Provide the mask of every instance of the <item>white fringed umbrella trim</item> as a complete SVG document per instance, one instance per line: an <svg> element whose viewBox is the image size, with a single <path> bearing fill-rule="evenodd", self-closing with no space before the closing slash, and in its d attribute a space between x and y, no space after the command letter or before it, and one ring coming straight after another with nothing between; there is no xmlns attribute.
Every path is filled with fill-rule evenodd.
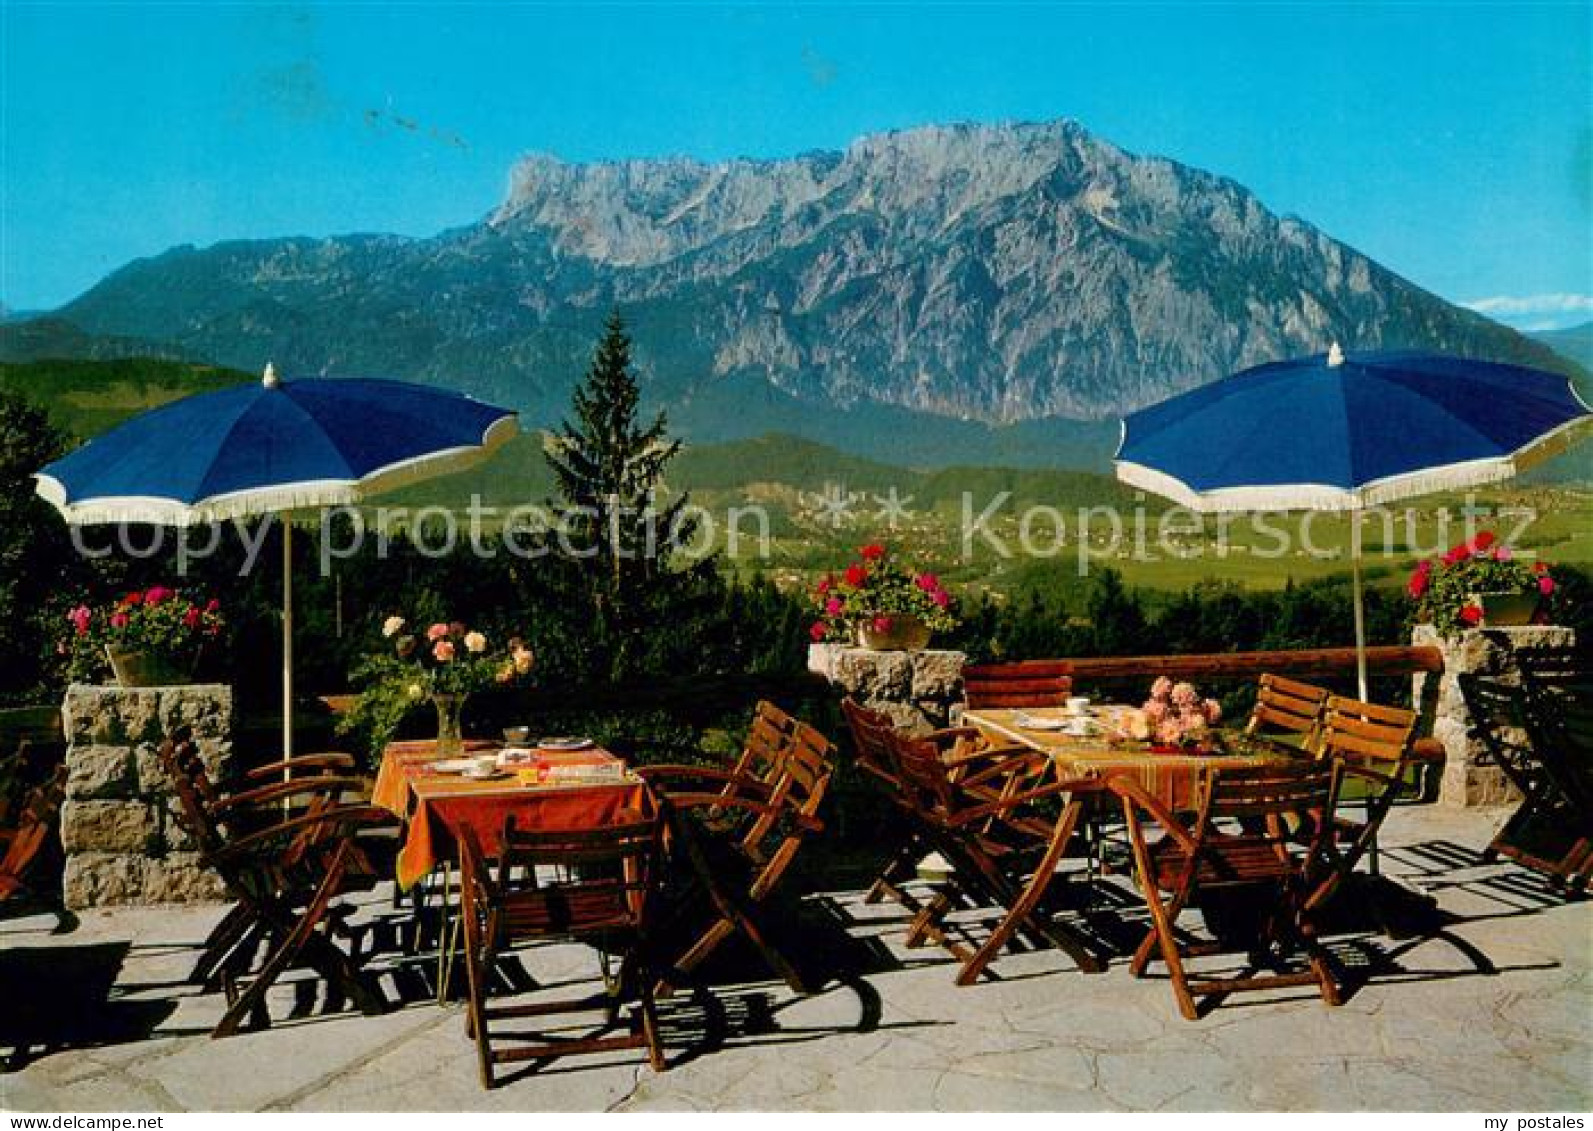
<svg viewBox="0 0 1593 1131"><path fill-rule="evenodd" d="M519 432L517 418L511 414L495 420L484 433L481 443L432 452L384 466L359 479L305 480L216 495L193 503L158 496L127 496L95 498L71 503L63 484L50 475L35 474L36 492L58 509L69 524L144 523L183 527L295 510L355 505L366 498L435 477L464 470L485 460Z"/></svg>
<svg viewBox="0 0 1593 1131"><path fill-rule="evenodd" d="M1427 494L1472 488L1510 479L1528 468L1566 450L1593 434L1593 416L1583 416L1565 423L1509 455L1459 462L1371 481L1355 489L1312 483L1240 486L1199 491L1174 476L1132 461L1113 459L1118 480L1173 501L1195 512L1316 510L1321 511L1345 511L1383 505Z"/></svg>

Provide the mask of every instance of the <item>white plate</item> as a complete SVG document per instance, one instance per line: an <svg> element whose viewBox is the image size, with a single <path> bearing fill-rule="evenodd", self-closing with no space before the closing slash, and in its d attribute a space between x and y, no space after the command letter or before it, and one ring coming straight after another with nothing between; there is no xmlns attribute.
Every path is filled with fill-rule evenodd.
<svg viewBox="0 0 1593 1131"><path fill-rule="evenodd" d="M450 759L437 761L429 764L428 769L434 772L449 774L462 774L476 769L478 765L477 759L472 758Z"/></svg>
<svg viewBox="0 0 1593 1131"><path fill-rule="evenodd" d="M587 749L595 745L594 741L589 738L561 737L539 739L537 745L538 749L553 751L571 751Z"/></svg>
<svg viewBox="0 0 1593 1131"><path fill-rule="evenodd" d="M504 771L496 768L484 770L476 767L461 773L461 777L471 780L492 780L510 776Z"/></svg>
<svg viewBox="0 0 1593 1131"><path fill-rule="evenodd" d="M1020 711L1017 715L1015 721L1020 728L1039 731L1059 731L1068 730L1079 722L1078 718L1036 716Z"/></svg>

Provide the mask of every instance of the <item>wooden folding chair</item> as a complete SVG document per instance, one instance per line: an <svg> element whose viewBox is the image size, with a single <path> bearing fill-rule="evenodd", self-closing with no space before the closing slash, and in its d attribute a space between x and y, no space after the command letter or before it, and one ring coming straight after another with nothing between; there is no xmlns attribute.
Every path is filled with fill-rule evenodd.
<svg viewBox="0 0 1593 1131"><path fill-rule="evenodd" d="M1486 861L1504 857L1551 877L1551 882L1564 882L1593 864L1593 843L1578 827L1573 809L1554 780L1539 762L1526 728L1529 708L1527 688L1470 673L1461 673L1459 683L1472 725L1471 734L1482 742L1489 762L1499 767L1523 798L1481 853Z"/></svg>
<svg viewBox="0 0 1593 1131"><path fill-rule="evenodd" d="M1058 866L1074 833L1080 807L1075 803L1059 804L1056 816L1040 810L1039 803L1096 787L1094 782L1055 780L1049 760L1033 751L991 748L970 750L963 758L958 775L933 743L892 730L887 739L895 777L908 804L921 842L941 854L953 869L947 888L920 911L908 933L908 945L917 945L928 936L947 948L961 963L956 979L958 985L974 985L1002 949L1018 934L1065 951L1085 972L1104 970L1104 964L1079 937L1055 923L1042 908ZM955 942L943 928L943 919L954 904L954 894L981 905L1001 907L1004 916L979 947L971 951Z"/></svg>
<svg viewBox="0 0 1593 1131"><path fill-rule="evenodd" d="M1071 666L1065 661L1036 660L996 664L971 665L964 668L963 676L966 704L969 709L996 708L1035 708L1064 706L1072 688Z"/></svg>
<svg viewBox="0 0 1593 1131"><path fill-rule="evenodd" d="M218 851L231 840L279 826L284 820L332 805L363 804L368 783L347 754L316 755L294 760L294 777L283 779L284 762L260 766L242 775L243 789L226 790L211 776L188 730L183 727L162 746L158 756L178 798L178 820L200 850ZM236 978L258 944L261 924L250 901L239 901L212 931L188 980L208 990L221 989L224 973ZM351 887L358 878L366 886L393 872L387 857L395 853L397 822L389 815L385 821L363 823L357 831L347 875ZM305 835L314 838L320 830L312 826Z"/></svg>
<svg viewBox="0 0 1593 1131"><path fill-rule="evenodd" d="M1534 824L1554 831L1550 843L1517 859L1549 874L1551 881L1580 891L1593 875L1593 677L1581 658L1570 658L1568 665L1549 668L1541 658L1523 663L1522 719L1539 773L1536 815L1544 818ZM1555 856L1548 854L1555 848L1564 848Z"/></svg>
<svg viewBox="0 0 1593 1131"><path fill-rule="evenodd" d="M1142 978L1157 951L1166 963L1180 1011L1186 1019L1197 1020L1205 1004L1197 998L1218 998L1232 992L1314 984L1328 1005L1340 1004L1340 992L1326 951L1319 945L1307 901L1334 865L1328 851L1333 837L1333 814L1341 771L1335 763L1300 762L1247 770L1206 770L1200 783L1196 813L1181 820L1130 778L1113 778L1107 784L1122 800L1139 883L1151 917L1151 927L1133 956L1131 973ZM1226 942L1194 943L1182 940L1176 925L1182 911L1218 901L1231 906L1240 899L1256 910L1248 973L1227 977L1195 977L1186 968L1186 958L1223 952ZM1284 971L1284 964L1303 948L1307 957L1306 970ZM1302 850L1295 842L1300 818L1314 831ZM1146 833L1157 826L1163 835L1153 842ZM1265 966L1283 972L1258 973Z"/></svg>
<svg viewBox="0 0 1593 1131"><path fill-rule="evenodd" d="M1411 779L1418 764L1412 753L1418 715L1410 710L1379 705L1340 696L1330 696L1325 709L1318 744L1318 761L1335 763L1342 773L1341 802L1360 801L1363 813L1358 821L1336 811L1333 836L1328 849L1336 864L1308 900L1312 911L1327 903L1364 857L1374 875L1378 870L1377 839L1381 826L1398 798L1415 791Z"/></svg>
<svg viewBox="0 0 1593 1131"><path fill-rule="evenodd" d="M767 817L731 804L743 791L746 783L754 781L772 789L782 770L782 753L798 726L797 720L769 701L759 701L742 750L735 763L723 774L720 805L701 807L698 817L720 835L739 836L745 851L754 852L764 833ZM649 768L655 780L678 776L688 768L675 765L661 765ZM691 767L696 782L706 785L712 775Z"/></svg>
<svg viewBox="0 0 1593 1131"><path fill-rule="evenodd" d="M1315 756L1324 712L1330 693L1327 689L1268 673L1261 676L1258 685L1257 698L1244 730L1246 736L1263 740L1304 756Z"/></svg>
<svg viewBox="0 0 1593 1131"><path fill-rule="evenodd" d="M903 887L916 873L918 863L932 850L919 832L919 823L897 777L890 749L890 737L896 729L891 719L883 713L864 707L849 697L841 703L853 740L855 765L872 779L881 797L891 806L895 819L891 826L895 839L884 867L870 886L863 902L871 905L887 897L915 913L923 909L920 901ZM986 762L997 753L974 728L952 727L916 737L935 745L953 780L969 767ZM1024 753L1011 746L999 749L1001 754ZM1024 771L1032 770L1032 760L1023 762Z"/></svg>
<svg viewBox="0 0 1593 1131"><path fill-rule="evenodd" d="M8 808L0 820L0 904L32 903L47 907L56 917L57 925L52 933L64 933L76 927L76 919L53 894L46 895L30 882L29 875L36 867L47 845L64 797L67 768L63 763L44 782L30 790L15 808Z"/></svg>
<svg viewBox="0 0 1593 1131"><path fill-rule="evenodd" d="M185 732L164 742L158 754L177 795L183 821L205 865L216 871L236 903L208 938L192 978L210 987L219 981L230 1004L211 1036L233 1035L248 1021L268 1027L267 992L282 974L302 960L367 1015L383 1012L387 1004L380 991L366 982L352 957L333 943L324 930L334 900L349 890L369 887L374 878L356 841L361 831L392 826L393 816L377 806L340 804L336 796L360 782L331 775L265 786L222 796L204 768L197 749ZM297 797L310 799L296 815L282 817L281 804ZM266 957L257 969L250 969L249 959L259 943L265 943Z"/></svg>
<svg viewBox="0 0 1593 1131"><path fill-rule="evenodd" d="M661 822L656 815L630 812L606 827L561 830L517 830L512 816L506 823L495 877L472 830L460 829L461 889L469 999L467 1034L475 1039L482 1086L495 1087L497 1065L616 1050L646 1048L651 1066L659 1072L666 1068L652 996L656 972L650 932L659 875ZM490 984L499 954L520 942L569 939L596 947L603 956L604 992L579 998L512 1006L489 1005ZM602 1009L606 1017L598 1032L574 1038L556 1033L535 1034L541 1041L494 1048L493 1042L510 1039L506 1032L494 1030L496 1022ZM604 1035L618 1024L621 1007L633 998L639 1002L639 1024L626 1034ZM617 976L608 979L609 958L621 959Z"/></svg>
<svg viewBox="0 0 1593 1131"><path fill-rule="evenodd" d="M798 993L810 992L806 980L770 934L762 912L777 890L809 835L824 829L818 814L835 770L835 749L824 736L806 723L798 723L777 751L778 769L767 782L748 777L738 779L734 797L722 790L723 774L686 766L646 767L639 770L661 800L673 842L683 850L697 887L676 894L677 918L689 914L702 894L711 910L709 923L679 957L664 969L657 992L666 996L728 938L738 933L758 952L770 968ZM754 819L746 832L727 837L696 826L690 815L705 809L711 812L729 809L745 811Z"/></svg>

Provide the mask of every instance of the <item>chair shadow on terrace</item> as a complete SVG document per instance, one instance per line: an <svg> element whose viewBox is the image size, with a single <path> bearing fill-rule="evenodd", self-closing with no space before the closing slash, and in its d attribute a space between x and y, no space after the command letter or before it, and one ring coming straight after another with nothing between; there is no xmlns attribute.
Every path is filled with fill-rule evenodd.
<svg viewBox="0 0 1593 1131"><path fill-rule="evenodd" d="M1462 937L1458 929L1477 922L1528 917L1565 904L1566 894L1551 887L1546 878L1524 868L1487 860L1477 850L1448 840L1432 840L1384 849L1384 864L1398 869L1398 876L1356 872L1320 922L1322 940L1338 967L1343 1001L1370 986L1501 976L1513 973L1554 968L1555 962L1497 963L1483 948ZM1262 1007L1288 1000L1315 998L1311 991L1272 994L1258 998L1228 997L1220 1002L1225 1009ZM1450 903L1457 892L1479 906L1473 913L1442 909L1432 897L1442 891ZM1254 970L1237 958L1230 963L1234 970ZM1151 979L1165 976L1153 970Z"/></svg>

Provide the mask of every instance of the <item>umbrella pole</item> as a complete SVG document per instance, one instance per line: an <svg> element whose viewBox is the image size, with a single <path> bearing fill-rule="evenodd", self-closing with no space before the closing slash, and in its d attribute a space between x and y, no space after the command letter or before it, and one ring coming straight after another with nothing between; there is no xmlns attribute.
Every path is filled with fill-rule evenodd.
<svg viewBox="0 0 1593 1131"><path fill-rule="evenodd" d="M1362 537L1361 510L1357 507L1351 511L1351 527L1350 536L1352 567L1353 612L1356 646L1356 658L1358 697L1362 702L1369 702L1363 586L1361 571Z"/></svg>
<svg viewBox="0 0 1593 1131"><path fill-rule="evenodd" d="M287 762L293 758L293 568L292 551L292 525L284 514L279 516L283 527L283 585L282 654L283 664L282 679L283 701L283 761ZM284 780L290 779L290 769L284 767Z"/></svg>

